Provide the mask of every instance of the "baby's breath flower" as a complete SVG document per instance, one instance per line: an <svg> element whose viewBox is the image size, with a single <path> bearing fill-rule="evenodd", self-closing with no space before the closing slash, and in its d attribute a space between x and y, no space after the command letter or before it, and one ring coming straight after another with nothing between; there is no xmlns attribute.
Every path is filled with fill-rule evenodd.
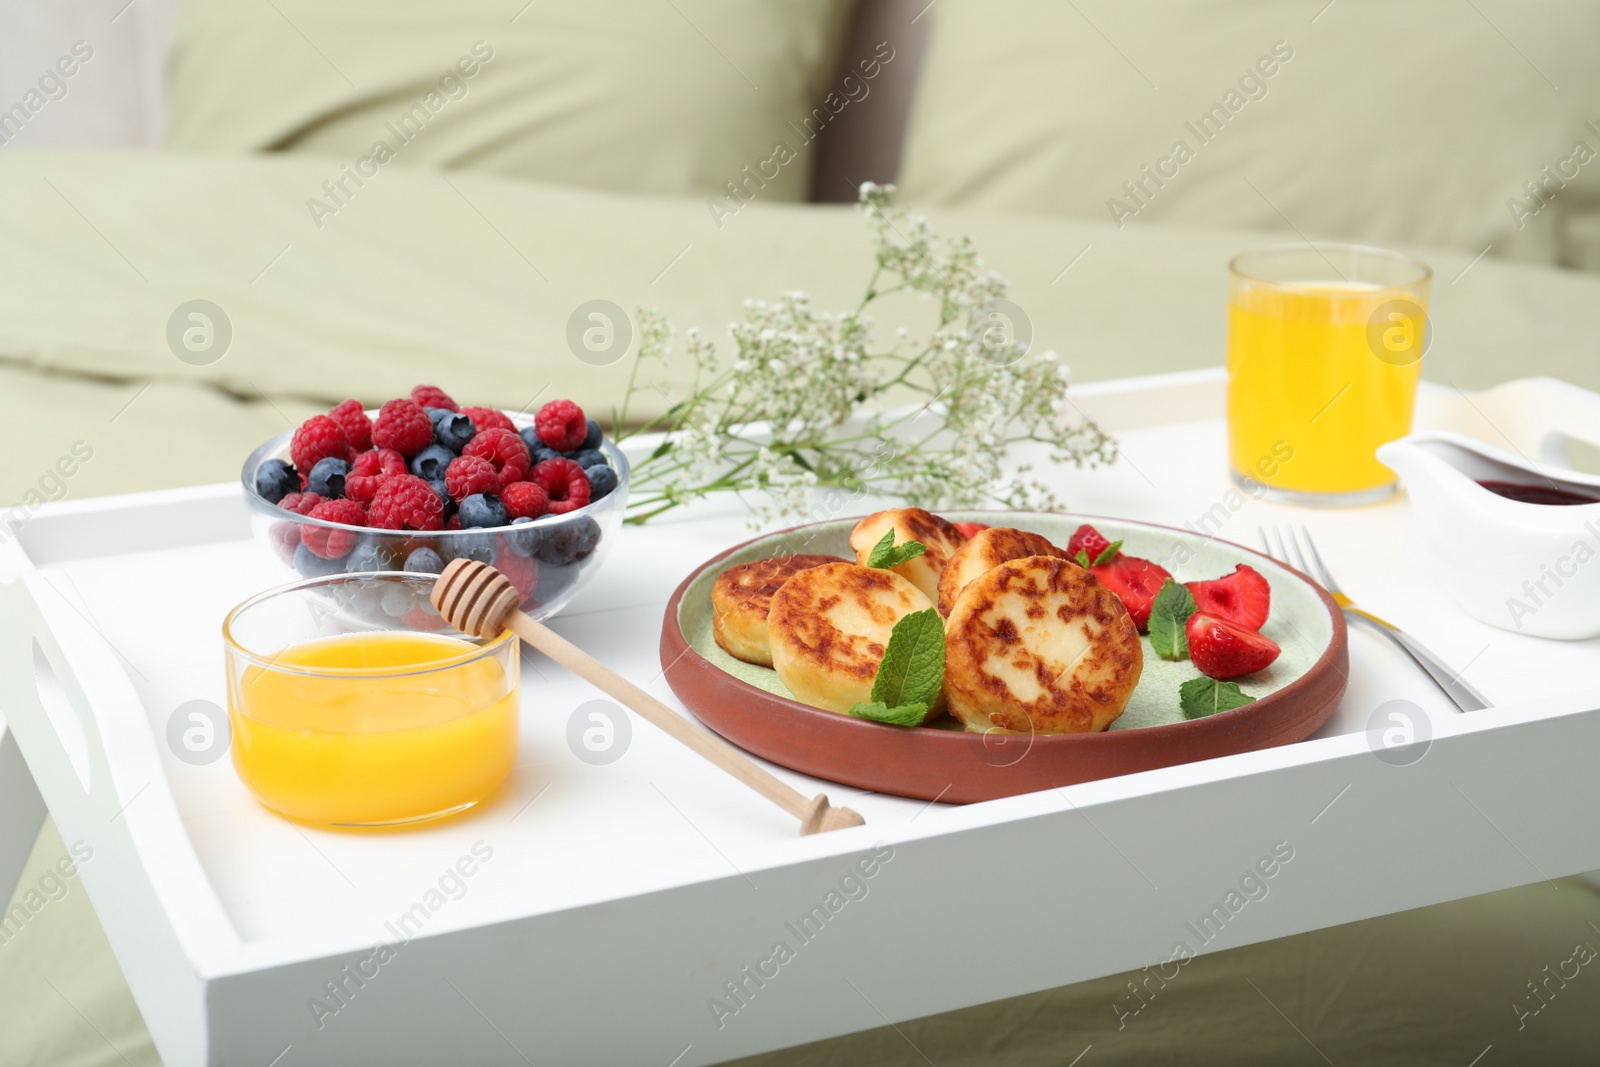
<svg viewBox="0 0 1600 1067"><path fill-rule="evenodd" d="M1026 509L1059 509L1062 502L1025 466L1006 469L1008 447L1019 442L1047 442L1052 462L1087 467L1114 460L1115 444L1067 400L1067 366L1053 349L1032 358L1015 338L1009 348L980 350L967 325L982 305L1006 295L1006 281L984 263L969 240L940 238L924 217L910 215L893 203L894 186L861 185L861 207L874 239L877 270L857 311L836 314L814 310L805 291L788 291L773 301L744 300L745 321L728 325L733 351L726 359L697 328L685 332L685 346L697 374L694 392L648 428L667 430L669 443L635 466L631 522L715 492L735 491L751 504L753 522L796 520L816 513L818 489L832 511L866 493L893 494L927 507L969 507L995 503ZM869 307L884 292L908 289L938 306L937 320L920 343L909 326L896 326L890 352L877 351ZM639 308L640 361L671 358L673 327L656 309ZM628 395L655 386L638 381L637 363ZM907 407L902 405L908 394L922 400Z"/></svg>

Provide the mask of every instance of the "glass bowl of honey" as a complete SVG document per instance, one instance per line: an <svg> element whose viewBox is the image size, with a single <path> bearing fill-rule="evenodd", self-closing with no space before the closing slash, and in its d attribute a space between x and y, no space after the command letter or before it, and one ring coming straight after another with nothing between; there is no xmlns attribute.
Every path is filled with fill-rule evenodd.
<svg viewBox="0 0 1600 1067"><path fill-rule="evenodd" d="M487 640L462 635L443 622L429 601L435 575L398 572L329 575L267 590L236 606L223 623L233 764L243 784L267 807L285 818L310 824L369 827L402 824L446 816L472 807L496 791L516 762L519 740L519 645L511 630Z"/></svg>

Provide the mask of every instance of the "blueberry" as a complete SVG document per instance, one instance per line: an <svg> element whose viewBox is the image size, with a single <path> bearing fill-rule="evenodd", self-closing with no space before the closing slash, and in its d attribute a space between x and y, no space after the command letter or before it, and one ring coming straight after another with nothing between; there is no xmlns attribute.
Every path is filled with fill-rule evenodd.
<svg viewBox="0 0 1600 1067"><path fill-rule="evenodd" d="M385 591L384 586L388 583L373 581L351 581L335 587L339 592L344 607L362 617L375 618L381 611L382 599Z"/></svg>
<svg viewBox="0 0 1600 1067"><path fill-rule="evenodd" d="M532 464L535 465L547 459L561 457L563 453L553 450L540 439L534 429L530 427L522 429L519 434L528 448Z"/></svg>
<svg viewBox="0 0 1600 1067"><path fill-rule="evenodd" d="M564 454L584 469L598 465L602 466L607 465L607 459L603 453L595 449L584 449Z"/></svg>
<svg viewBox="0 0 1600 1067"><path fill-rule="evenodd" d="M325 559L312 553L303 543L295 549L293 563L294 567L303 577L310 578L321 577L341 572L344 566L343 561L338 559L331 560Z"/></svg>
<svg viewBox="0 0 1600 1067"><path fill-rule="evenodd" d="M406 557L403 569L408 572L419 573L431 573L436 574L442 572L444 566L444 562L439 553L432 548L424 546L415 549Z"/></svg>
<svg viewBox="0 0 1600 1067"><path fill-rule="evenodd" d="M409 613L416 605L416 593L407 582L394 581L385 583L388 587L383 592L381 602L382 610L390 616L399 617Z"/></svg>
<svg viewBox="0 0 1600 1067"><path fill-rule="evenodd" d="M430 486L440 498L444 507L443 518L447 522L450 517L456 513L457 507L456 503L449 493L445 482L442 478L428 481Z"/></svg>
<svg viewBox="0 0 1600 1067"><path fill-rule="evenodd" d="M505 541L512 552L521 557L528 557L534 555L542 545L544 532L542 528L533 525L534 519L524 516L513 520L511 530L504 534Z"/></svg>
<svg viewBox="0 0 1600 1067"><path fill-rule="evenodd" d="M319 630L324 630L326 616L343 612L360 613L376 609L379 601L370 594L375 583L364 581L347 581L324 585L310 594L322 605L312 611Z"/></svg>
<svg viewBox="0 0 1600 1067"><path fill-rule="evenodd" d="M548 604L563 594L574 584L580 568L572 565L554 565L544 564L539 567L536 587L533 596L541 603Z"/></svg>
<svg viewBox="0 0 1600 1067"><path fill-rule="evenodd" d="M573 524L576 534L577 542L577 558L581 559L592 553L597 546L601 538L601 530L598 523L590 517L582 515L577 522Z"/></svg>
<svg viewBox="0 0 1600 1067"><path fill-rule="evenodd" d="M577 559L582 549L584 536L578 524L568 523L545 530L542 544L537 551L538 559L542 562L557 566L570 564Z"/></svg>
<svg viewBox="0 0 1600 1067"><path fill-rule="evenodd" d="M308 477L306 489L326 499L335 499L344 496L345 482L350 466L346 460L330 457L319 459L312 468Z"/></svg>
<svg viewBox="0 0 1600 1067"><path fill-rule="evenodd" d="M428 409L430 418L434 425L435 443L449 450L454 454L459 454L476 432L470 417L442 409Z"/></svg>
<svg viewBox="0 0 1600 1067"><path fill-rule="evenodd" d="M268 503L277 504L285 495L300 491L300 482L297 474L291 465L280 459L266 459L257 468L254 481L255 492Z"/></svg>
<svg viewBox="0 0 1600 1067"><path fill-rule="evenodd" d="M456 458L456 454L442 445L436 443L427 446L412 458L409 464L411 473L430 482L442 479L450 462Z"/></svg>
<svg viewBox="0 0 1600 1067"><path fill-rule="evenodd" d="M517 431L517 437L522 438L522 444L528 446L528 454L533 457L534 464L562 455L539 439L538 430L534 430L532 426L526 426Z"/></svg>
<svg viewBox="0 0 1600 1067"><path fill-rule="evenodd" d="M615 470L607 465L598 465L584 469L590 484L591 501L596 501L608 495L617 488L618 480Z"/></svg>
<svg viewBox="0 0 1600 1067"><path fill-rule="evenodd" d="M597 449L604 438L602 428L597 420L591 418L587 419L588 431L581 447L585 449Z"/></svg>
<svg viewBox="0 0 1600 1067"><path fill-rule="evenodd" d="M369 538L361 540L344 560L344 568L347 572L384 571L395 569L397 554L393 548L378 539Z"/></svg>
<svg viewBox="0 0 1600 1067"><path fill-rule="evenodd" d="M456 559L468 559L492 565L496 560L498 553L498 539L492 532L482 534L464 534L453 539L455 543L452 550L452 556Z"/></svg>
<svg viewBox="0 0 1600 1067"><path fill-rule="evenodd" d="M489 528L507 525L508 519L506 509L496 494L480 493L469 496L460 503L459 511L463 528Z"/></svg>

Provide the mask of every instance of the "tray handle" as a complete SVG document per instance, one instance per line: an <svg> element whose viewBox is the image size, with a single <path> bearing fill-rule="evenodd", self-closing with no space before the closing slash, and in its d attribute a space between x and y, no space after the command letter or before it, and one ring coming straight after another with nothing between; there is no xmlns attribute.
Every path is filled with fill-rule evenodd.
<svg viewBox="0 0 1600 1067"><path fill-rule="evenodd" d="M168 981L189 981L234 965L240 939L186 832L164 773L164 764L140 695L114 649L90 620L38 570L0 587L0 691L5 693L8 724L16 733L39 791L66 840L81 840L92 848L93 862L82 864L81 873L117 954L127 967L131 952L142 968L158 968ZM140 1007L153 1032L190 1025L189 1007L180 1000L140 998ZM153 964L148 954L158 944L170 944L175 954ZM182 922L169 921L181 908ZM116 770L108 754L117 752Z"/></svg>
<svg viewBox="0 0 1600 1067"><path fill-rule="evenodd" d="M18 702L8 720L27 748L29 764L53 802L59 803L61 783L76 783L83 807L103 819L112 819L130 798L120 797L107 758L107 743L96 708L106 709L113 720L143 725L144 715L139 697L104 636L43 575L34 572L2 588L13 609L7 613L21 630L12 632L4 647L4 676L15 680L9 700ZM149 743L148 739L117 738L115 744ZM40 729L48 729L54 739L36 736Z"/></svg>

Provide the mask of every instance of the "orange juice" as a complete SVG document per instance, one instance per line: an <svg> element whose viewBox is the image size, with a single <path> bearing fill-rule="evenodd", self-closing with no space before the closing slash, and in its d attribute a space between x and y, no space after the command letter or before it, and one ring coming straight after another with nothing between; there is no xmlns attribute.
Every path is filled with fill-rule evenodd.
<svg viewBox="0 0 1600 1067"><path fill-rule="evenodd" d="M457 811L486 797L500 784L516 760L519 734L516 642L495 655L461 639L403 631L344 634L291 646L269 663L253 663L231 677L229 696L233 762L242 780L265 804L287 817L315 823L368 825L408 821Z"/></svg>
<svg viewBox="0 0 1600 1067"><path fill-rule="evenodd" d="M1236 479L1252 481L1308 504L1319 494L1334 502L1363 502L1388 494L1396 476L1376 459L1376 447L1410 432L1422 353L1427 342L1426 281L1403 288L1362 281L1264 281L1235 272L1228 309L1228 414L1230 463Z"/></svg>

